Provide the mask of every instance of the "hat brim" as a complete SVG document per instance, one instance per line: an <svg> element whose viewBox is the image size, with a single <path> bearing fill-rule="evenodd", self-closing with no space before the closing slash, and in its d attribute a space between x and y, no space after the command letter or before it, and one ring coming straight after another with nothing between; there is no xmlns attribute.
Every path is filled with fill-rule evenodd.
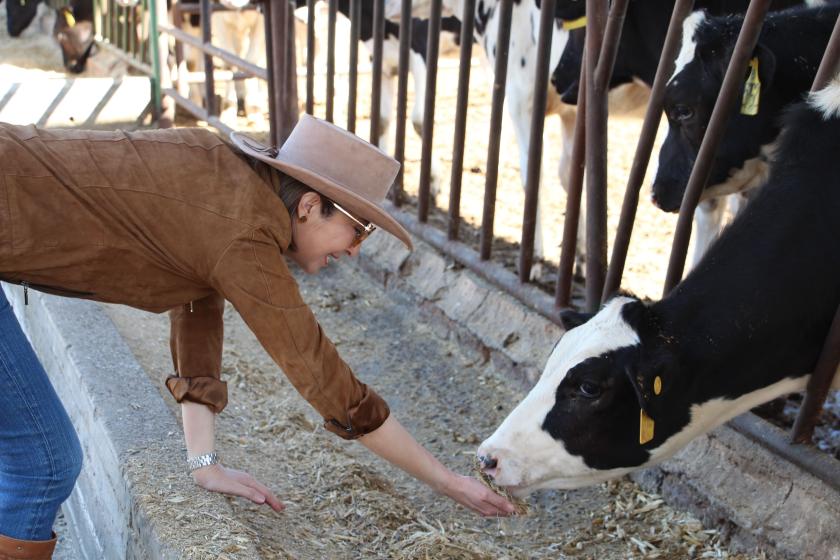
<svg viewBox="0 0 840 560"><path fill-rule="evenodd" d="M355 215L371 223L393 235L403 243L409 250L413 250L413 245L409 233L391 216L380 206L364 198L328 177L322 175L283 159L283 154L239 132L231 132L230 138L234 145L248 155L266 163L287 174L339 204Z"/></svg>

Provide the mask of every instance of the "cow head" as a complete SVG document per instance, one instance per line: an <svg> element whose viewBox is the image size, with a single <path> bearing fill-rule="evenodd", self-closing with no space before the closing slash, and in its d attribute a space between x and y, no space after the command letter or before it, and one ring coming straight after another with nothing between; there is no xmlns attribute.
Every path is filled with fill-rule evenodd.
<svg viewBox="0 0 840 560"><path fill-rule="evenodd" d="M485 471L498 484L521 496L539 488L576 488L612 478L665 458L663 443L688 422L687 408L674 401L675 387L679 382L678 367L668 339L662 337L654 311L636 298L620 296L613 299L595 316L564 334L550 356L539 381L527 396L480 447L478 454ZM653 435L639 440L643 414L649 420ZM673 411L685 410L684 415Z"/></svg>
<svg viewBox="0 0 840 560"><path fill-rule="evenodd" d="M719 19L711 20L702 12L695 12L685 20L683 28L683 43L677 60L674 74L666 86L663 108L668 121L668 132L659 154L659 163L652 187L652 201L661 209L670 212L679 210L690 175L713 111L734 46L740 24L721 27ZM707 185L701 200L735 192L752 185L751 180L740 177L745 173L745 163L759 156L763 144L770 142L775 134L775 119L771 116L777 108L772 98L771 88L775 67L775 58L772 52L759 42L752 55L757 73L751 78L752 68L748 68L744 86L741 91L714 160ZM761 93L755 98L758 114L745 114L742 108L749 81L758 78Z"/></svg>
<svg viewBox="0 0 840 560"><path fill-rule="evenodd" d="M79 73L84 71L88 57L95 53L95 45L92 22L87 20L77 21L69 7L66 6L58 9L53 34L61 49L64 65L70 72Z"/></svg>

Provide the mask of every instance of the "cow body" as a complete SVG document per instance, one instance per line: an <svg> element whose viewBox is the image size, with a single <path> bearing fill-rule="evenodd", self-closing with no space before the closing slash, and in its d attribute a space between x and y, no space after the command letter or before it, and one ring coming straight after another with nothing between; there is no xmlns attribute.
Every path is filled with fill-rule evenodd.
<svg viewBox="0 0 840 560"><path fill-rule="evenodd" d="M665 460L692 439L756 405L804 387L815 366L840 300L840 160L835 156L840 140L840 77L791 111L779 144L779 160L772 168L770 179L685 280L662 300L649 305L626 295L612 298L596 316L565 333L551 354L539 383L478 451L487 472L500 484L522 495L539 488L575 488L608 479ZM651 421L650 440L639 438L645 415Z"/></svg>
<svg viewBox="0 0 840 560"><path fill-rule="evenodd" d="M745 192L766 182L769 161L772 157L773 143L779 132L779 119L785 106L800 99L810 88L840 10L840 4L812 8L796 8L768 14L754 53L757 77L760 84L756 114L744 114L742 96L738 99L713 163L708 184L701 195L701 212L708 217L704 220L696 219L695 263L720 232L723 205L717 203L718 197ZM652 196L655 204L665 211L675 212L679 209L691 171L708 124L743 20L742 16L710 17L703 12L695 12L685 20L683 42L674 73L666 88L663 107L670 128L659 155L659 165L653 183Z"/></svg>

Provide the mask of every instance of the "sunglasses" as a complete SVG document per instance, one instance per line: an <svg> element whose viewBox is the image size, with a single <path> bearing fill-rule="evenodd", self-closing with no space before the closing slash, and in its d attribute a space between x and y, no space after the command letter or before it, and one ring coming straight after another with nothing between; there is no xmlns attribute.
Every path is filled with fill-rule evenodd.
<svg viewBox="0 0 840 560"><path fill-rule="evenodd" d="M355 233L355 237L347 249L352 249L358 246L372 233L376 230L376 226L371 223L366 224L354 216L348 211L338 204L332 201L333 206L339 211L349 218L353 222L358 225L354 227Z"/></svg>

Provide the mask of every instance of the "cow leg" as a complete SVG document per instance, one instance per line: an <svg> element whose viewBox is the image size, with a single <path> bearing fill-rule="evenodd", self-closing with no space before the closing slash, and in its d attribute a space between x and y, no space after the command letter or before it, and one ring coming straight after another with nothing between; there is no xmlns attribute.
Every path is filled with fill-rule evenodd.
<svg viewBox="0 0 840 560"><path fill-rule="evenodd" d="M507 100L508 110L512 119L519 149L520 163L520 173L523 189L526 185L528 169L528 157L530 146L530 130L533 101L533 90L526 84L517 84L509 83L510 88ZM535 231L533 252L534 260L529 276L530 280L535 280L543 275L542 264L537 261L545 256L542 208L542 201L538 198L535 226ZM540 172L539 182L541 188L542 182L542 172Z"/></svg>
<svg viewBox="0 0 840 560"><path fill-rule="evenodd" d="M700 202L697 207L694 214L694 228L695 236L694 249L692 259L692 269L698 263L709 247L717 238L721 230L724 214L725 206L720 198L712 198Z"/></svg>
<svg viewBox="0 0 840 560"><path fill-rule="evenodd" d="M576 123L577 111L573 106L565 106L560 113L561 124L562 144L559 166L559 177L564 190L567 194L571 182L572 152L574 141L574 131ZM580 278L584 278L586 259L586 223L585 206L581 195L575 254L575 275Z"/></svg>
<svg viewBox="0 0 840 560"><path fill-rule="evenodd" d="M427 74L427 67L424 58L417 52L411 51L409 59L410 63L409 68L413 78L415 96L411 116L412 125L417 135L422 139L425 104L425 93ZM431 162L430 173L430 193L432 198L436 200L440 192L441 178L441 167L438 159L433 155Z"/></svg>

